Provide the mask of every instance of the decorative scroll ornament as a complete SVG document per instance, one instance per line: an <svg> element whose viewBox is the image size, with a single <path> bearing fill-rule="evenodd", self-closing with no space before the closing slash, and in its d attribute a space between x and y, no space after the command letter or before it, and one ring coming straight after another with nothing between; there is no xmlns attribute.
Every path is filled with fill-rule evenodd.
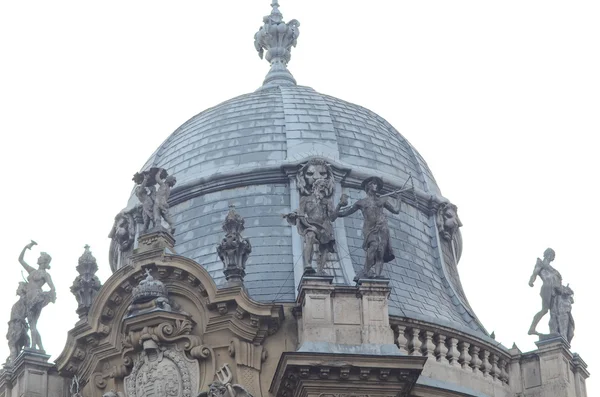
<svg viewBox="0 0 600 397"><path fill-rule="evenodd" d="M78 303L78 307L76 311L80 318L84 318L87 315L95 297L100 289L102 284L95 274L98 270L98 266L94 257L89 249L89 245L85 245L85 250L83 254L79 259L78 264L76 268L79 274L74 281L71 287L71 291L75 296Z"/></svg>
<svg viewBox="0 0 600 397"><path fill-rule="evenodd" d="M263 18L264 24L255 35L255 47L258 52L259 57L262 59L266 52L266 60L270 62L271 68L263 83L263 88L284 85L296 85L296 81L286 67L291 57L291 47L296 46L299 33L299 29L300 23L294 19L287 23L283 22L283 17L279 9L279 5L277 0L273 0L271 5L272 9L271 13Z"/></svg>
<svg viewBox="0 0 600 397"><path fill-rule="evenodd" d="M237 283L242 283L245 275L245 265L252 250L250 241L242 236L241 233L244 229L244 220L240 215L236 213L234 208L231 204L229 212L223 224L223 229L226 233L225 237L217 247L217 251L220 258L224 265L224 273L228 282Z"/></svg>

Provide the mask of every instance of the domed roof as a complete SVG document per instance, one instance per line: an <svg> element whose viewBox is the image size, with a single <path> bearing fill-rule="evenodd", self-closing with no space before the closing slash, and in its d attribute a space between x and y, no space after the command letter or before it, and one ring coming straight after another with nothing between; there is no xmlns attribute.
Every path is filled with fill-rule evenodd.
<svg viewBox="0 0 600 397"><path fill-rule="evenodd" d="M176 175L180 186L217 174L282 164L301 159L309 155L321 155L355 166L362 167L382 175L404 181L412 173L417 188L439 195L440 191L425 161L406 139L383 118L366 108L329 96L320 94L310 87L295 86L279 86L236 97L204 111L193 117L176 130L159 148L148 161L144 168L161 167Z"/></svg>
<svg viewBox="0 0 600 397"><path fill-rule="evenodd" d="M387 214L395 260L385 264L383 275L390 279L391 292L389 306L389 315L431 322L483 336L487 334L471 309L462 288L456 267L462 247L459 229L448 234L441 215L437 213L441 207L455 212L457 207L446 205L428 165L409 142L384 119L368 109L318 92L308 87L298 86L286 66L298 34L298 21L283 22L274 0L272 13L264 19L265 24L255 36L255 46L262 57L264 49L271 67L262 87L255 92L237 97L206 110L191 118L166 139L144 166L145 170L155 167L164 168L179 181L170 198L171 214L175 223L176 251L203 265L219 285L224 283L223 265L217 255L216 247L223 237L222 223L231 204L245 220L244 237L251 240L252 252L246 264L244 284L253 299L264 302L294 302L303 268L300 235L281 215L298 208L298 193L294 176L298 166L315 157L323 158L332 166L337 183L336 196L347 194L353 202L363 197L359 182L367 176L380 176L389 190L400 188L410 179L415 199L404 202L399 215ZM336 253L330 254L327 269L337 283L349 283L364 264L362 214L356 213L335 222ZM130 205L137 201L133 196Z"/></svg>
<svg viewBox="0 0 600 397"><path fill-rule="evenodd" d="M215 249L222 236L221 224L231 202L246 220L245 236L251 239L253 250L246 267L247 274L244 283L253 298L260 301L295 301L294 273L301 265L293 253L292 228L280 215L295 209L294 198L297 194L286 174L286 167L304 162L312 156L324 157L338 168L348 170L350 175L377 175L388 185L399 187L412 174L415 188L434 197L440 196L440 191L428 166L412 145L382 117L363 107L320 93L308 87L290 85L271 87L228 100L193 117L176 130L154 153L143 168L161 167L177 177L178 185L173 189L171 211L175 221L176 252L195 260L207 268L217 283L224 282L222 267ZM390 314L402 316L485 332L471 310L464 294L455 267L446 269L437 246L440 244L435 222L426 214L409 205L399 216L388 215L396 259L385 266L384 275L391 279ZM344 225L347 247L339 252L340 261L349 259L355 271L361 268L364 260L361 231L362 215L356 215L337 221ZM364 196L358 186L344 186L344 190L354 201ZM336 274L343 283L345 270L339 268Z"/></svg>

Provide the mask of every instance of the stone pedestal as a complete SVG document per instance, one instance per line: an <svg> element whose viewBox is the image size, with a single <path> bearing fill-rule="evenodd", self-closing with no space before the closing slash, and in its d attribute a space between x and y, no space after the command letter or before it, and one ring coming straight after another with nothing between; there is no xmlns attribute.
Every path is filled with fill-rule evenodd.
<svg viewBox="0 0 600 397"><path fill-rule="evenodd" d="M149 230L145 233L140 235L137 240L137 246L134 250L132 260L134 262L138 262L147 258L151 258L159 256L167 250L175 254L174 248L175 240L171 233L163 227L160 226Z"/></svg>
<svg viewBox="0 0 600 397"><path fill-rule="evenodd" d="M522 354L518 359L520 368L522 381L520 385L520 390L514 390L521 393L525 397L550 396L557 397L587 397L585 386L585 379L590 375L586 368L587 366L579 356L571 353L569 343L559 335L552 335L536 342L538 349L531 352Z"/></svg>
<svg viewBox="0 0 600 397"><path fill-rule="evenodd" d="M50 356L35 350L24 349L19 355L15 361L9 365L5 365L0 374L0 397L39 397L62 396L67 395L68 389L68 380L59 376L56 372L53 364L48 362Z"/></svg>
<svg viewBox="0 0 600 397"><path fill-rule="evenodd" d="M298 320L300 346L297 352L283 353L269 390L277 397L360 396L380 397L389 396L409 396L428 358L404 355L394 343L394 335L389 323L388 311L389 281L380 279L360 279L356 286L333 285L331 276L304 276L300 284L295 314Z"/></svg>
<svg viewBox="0 0 600 397"><path fill-rule="evenodd" d="M379 351L383 348L389 352L399 352L394 343L393 332L389 324L388 307L388 297L390 292L389 281L381 279L369 279L359 280L356 286L332 285L332 276L304 276L299 287L297 315L298 319L300 350L309 349L310 345L328 343L338 345L351 345L363 350L367 349L372 352L374 348Z"/></svg>

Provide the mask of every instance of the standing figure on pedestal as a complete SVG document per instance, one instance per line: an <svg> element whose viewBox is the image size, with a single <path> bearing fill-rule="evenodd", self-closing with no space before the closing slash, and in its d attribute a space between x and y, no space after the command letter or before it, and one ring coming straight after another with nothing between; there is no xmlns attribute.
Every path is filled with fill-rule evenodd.
<svg viewBox="0 0 600 397"><path fill-rule="evenodd" d="M154 219L154 206L156 191L154 179L151 182L151 175L147 172L143 172L134 174L133 180L137 185L135 189L135 194L142 205L142 220L143 224L141 233L144 233L150 229L150 224Z"/></svg>
<svg viewBox="0 0 600 397"><path fill-rule="evenodd" d="M574 293L572 289L568 286L561 286L557 291L557 295L554 301L554 305L550 310L550 319L549 328L551 334L558 334L562 336L570 343L574 335L574 330L575 326L573 317L571 313L572 305L575 302L573 297Z"/></svg>
<svg viewBox="0 0 600 397"><path fill-rule="evenodd" d="M160 169L155 175L155 180L159 186L154 203L154 210L153 214L155 227L160 226L163 218L169 224L169 231L172 235L175 232L174 223L170 215L168 201L171 189L176 183L176 177L167 174L166 170Z"/></svg>
<svg viewBox="0 0 600 397"><path fill-rule="evenodd" d="M314 246L318 245L319 255L317 259L317 274L323 275L328 252L335 252L335 240L332 222L335 218L335 211L332 198L335 187L335 183L332 170L324 160L318 159L312 159L300 169L297 175L297 187L300 194L299 207L296 211L283 215L291 225L297 225L298 231L303 240L303 252L304 272L312 275L315 271L312 266L312 262L314 251Z"/></svg>
<svg viewBox="0 0 600 397"><path fill-rule="evenodd" d="M27 320L31 329L31 348L44 352L41 337L37 328L37 322L43 308L50 302L54 303L56 299L55 287L49 274L46 270L50 268L51 256L42 251L38 260L38 269L33 268L24 261L24 255L26 250L37 244L36 242L32 241L24 247L19 257L19 262L28 273L25 298L27 309ZM45 291L41 288L47 283L50 288L50 291Z"/></svg>
<svg viewBox="0 0 600 397"><path fill-rule="evenodd" d="M535 330L542 317L546 315L551 308L555 305L555 299L558 294L557 293L562 285L562 278L559 272L549 264L555 259L555 253L553 249L549 248L544 251L544 259L537 258L537 261L532 275L529 281L529 286L533 288L535 280L538 276L541 278L543 283L541 288L540 295L542 299L542 309L535 315L529 330L527 334L543 336Z"/></svg>
<svg viewBox="0 0 600 397"><path fill-rule="evenodd" d="M14 362L22 349L30 346L30 340L28 334L27 334L29 327L26 320L27 316L27 308L26 297L27 283L21 281L15 294L19 296L19 300L12 307L10 320L8 323L8 331L6 337L8 341L10 353L9 362Z"/></svg>
<svg viewBox="0 0 600 397"><path fill-rule="evenodd" d="M360 210L364 218L363 225L363 248L366 253L366 257L363 272L356 275L355 280L363 277L372 278L376 278L380 277L383 269L383 264L392 261L395 257L393 253L390 241L390 234L387 220L383 210L384 208L395 215L400 213L401 200L399 192L394 192L395 206L389 203L389 196L382 196L379 194L383 188L383 182L381 178L375 177L369 177L362 182L361 186L368 196L356 202L350 207L343 209L341 208L348 205L348 197L344 194L336 208L336 215L340 217L346 217Z"/></svg>

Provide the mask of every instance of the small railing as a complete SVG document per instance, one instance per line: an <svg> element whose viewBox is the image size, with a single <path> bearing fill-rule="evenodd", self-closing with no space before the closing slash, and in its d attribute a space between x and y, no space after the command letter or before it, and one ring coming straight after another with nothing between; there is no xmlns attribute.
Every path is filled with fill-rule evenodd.
<svg viewBox="0 0 600 397"><path fill-rule="evenodd" d="M426 356L431 360L464 370L503 384L508 385L510 357L509 353L492 344L448 328L438 327L419 322L400 322L392 320L396 344L403 353L415 356Z"/></svg>

